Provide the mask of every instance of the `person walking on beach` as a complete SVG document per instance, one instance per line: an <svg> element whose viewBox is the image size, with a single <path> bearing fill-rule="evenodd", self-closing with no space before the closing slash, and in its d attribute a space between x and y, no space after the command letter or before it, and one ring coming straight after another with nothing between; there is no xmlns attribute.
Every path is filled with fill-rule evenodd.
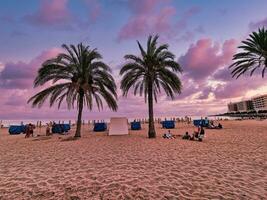
<svg viewBox="0 0 267 200"><path fill-rule="evenodd" d="M25 138L29 138L31 135L33 138L34 128L35 128L34 125L33 126L30 122L27 126L26 124L26 133Z"/></svg>
<svg viewBox="0 0 267 200"><path fill-rule="evenodd" d="M30 134L30 131L29 124L26 125L25 138L29 138Z"/></svg>
<svg viewBox="0 0 267 200"><path fill-rule="evenodd" d="M50 136L51 135L50 128L49 124L47 122L46 132L46 136Z"/></svg>

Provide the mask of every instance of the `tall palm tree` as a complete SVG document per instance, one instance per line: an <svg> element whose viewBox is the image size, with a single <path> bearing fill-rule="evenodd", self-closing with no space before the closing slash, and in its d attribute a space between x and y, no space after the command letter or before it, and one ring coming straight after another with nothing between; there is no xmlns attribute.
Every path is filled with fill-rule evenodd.
<svg viewBox="0 0 267 200"><path fill-rule="evenodd" d="M104 99L109 108L115 111L117 110L117 105L116 101L117 97L116 90L116 85L111 73L111 69L104 62L100 61L102 57L96 49L90 50L88 46L84 46L82 43L76 46L72 45L68 46L64 44L61 46L64 48L66 53L60 53L55 57L44 62L39 70L36 78L34 81L34 87L42 86L51 81L52 86L46 88L29 99L28 103L32 103L33 107L41 107L45 101L49 98L50 103L50 107L57 103L59 109L63 100L65 100L69 109L74 108L77 102L78 114L77 126L76 130L75 137L81 137L81 123L83 107L86 106L91 110L95 102L99 110L103 108L103 101Z"/></svg>
<svg viewBox="0 0 267 200"><path fill-rule="evenodd" d="M250 76L252 76L256 69L262 68L262 77L264 77L265 71L267 68L267 30L264 28L258 30L258 32L253 32L249 36L249 38L244 41L242 41L242 45L238 47L238 48L242 50L242 52L235 54L233 58L234 63L229 67L234 69L231 71L232 76L237 78L244 74L248 71L250 71Z"/></svg>
<svg viewBox="0 0 267 200"><path fill-rule="evenodd" d="M182 85L180 80L178 76L177 77L177 72L182 72L180 65L174 61L175 56L168 49L168 45L164 44L157 47L157 41L159 37L158 35L154 36L149 36L147 43L147 49L145 50L137 40L139 49L141 53L141 56L131 55L125 55L124 59L125 58L128 62L124 65L120 71L120 75L123 75L121 82L121 87L124 96L127 96L129 90L133 87L133 92L135 96L139 92L140 97L144 93L145 101L146 103L148 99L149 123L148 138L155 138L156 134L154 126L153 101L157 102L157 96L161 91L163 89L167 95L173 99L175 93L180 93Z"/></svg>

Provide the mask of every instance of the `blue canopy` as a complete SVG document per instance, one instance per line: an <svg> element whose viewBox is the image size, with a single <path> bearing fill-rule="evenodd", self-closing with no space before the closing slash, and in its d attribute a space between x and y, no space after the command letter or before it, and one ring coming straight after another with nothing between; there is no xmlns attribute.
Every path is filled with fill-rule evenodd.
<svg viewBox="0 0 267 200"><path fill-rule="evenodd" d="M95 123L94 125L94 129L92 129L96 132L99 132L104 131L108 128L107 127L106 123Z"/></svg>
<svg viewBox="0 0 267 200"><path fill-rule="evenodd" d="M131 130L141 130L141 123L139 122L131 122Z"/></svg>
<svg viewBox="0 0 267 200"><path fill-rule="evenodd" d="M175 127L175 121L171 120L164 120L166 121L162 121L162 128L170 129L174 129Z"/></svg>
<svg viewBox="0 0 267 200"><path fill-rule="evenodd" d="M200 119L198 120L193 120L194 127L195 126L197 126L208 127L209 123L209 120L205 119Z"/></svg>
<svg viewBox="0 0 267 200"><path fill-rule="evenodd" d="M10 135L14 135L24 133L26 133L26 126L24 125L13 125L9 127L9 131Z"/></svg>
<svg viewBox="0 0 267 200"><path fill-rule="evenodd" d="M71 128L69 124L56 124L54 125L53 125L52 129L52 133L62 133L60 134L68 132L70 129Z"/></svg>

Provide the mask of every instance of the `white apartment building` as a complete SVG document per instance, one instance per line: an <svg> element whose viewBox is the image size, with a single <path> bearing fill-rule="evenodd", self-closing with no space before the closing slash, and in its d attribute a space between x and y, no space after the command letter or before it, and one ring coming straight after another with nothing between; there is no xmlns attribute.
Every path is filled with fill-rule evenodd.
<svg viewBox="0 0 267 200"><path fill-rule="evenodd" d="M256 111L265 110L267 110L267 94L259 96L253 98L252 100L253 102L253 106Z"/></svg>

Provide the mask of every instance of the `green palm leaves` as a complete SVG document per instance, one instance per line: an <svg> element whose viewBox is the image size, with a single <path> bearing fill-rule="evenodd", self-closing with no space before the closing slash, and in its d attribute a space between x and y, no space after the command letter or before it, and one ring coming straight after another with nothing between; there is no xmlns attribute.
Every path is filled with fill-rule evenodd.
<svg viewBox="0 0 267 200"><path fill-rule="evenodd" d="M66 101L69 109L74 108L76 104L79 109L80 118L84 104L91 110L93 107L93 102L95 102L99 110L103 108L103 100L105 101L110 109L116 111L117 107L116 98L117 100L116 85L111 73L111 68L101 61L102 57L96 49L90 50L88 46L84 46L83 44L79 44L76 48L74 45L66 46L68 45L62 45L66 52L60 54L56 57L46 61L39 70L36 78L34 82L34 87L42 86L48 83L52 83L52 85L38 93L29 99L28 103L32 103L33 107L37 106L41 107L48 98L51 106L57 103L59 108L63 101ZM76 135L79 136L79 131L77 126ZM82 119L78 119L78 127L81 120Z"/></svg>
<svg viewBox="0 0 267 200"><path fill-rule="evenodd" d="M173 99L175 93L180 93L182 85L180 80L176 73L178 72L181 73L182 69L178 63L174 61L175 55L168 51L167 52L168 46L167 44L162 45L157 48L157 44L158 36L153 37L149 36L147 44L147 50L146 52L138 41L138 45L142 56L129 55L125 55L125 59L129 61L128 63L123 66L119 74L122 75L121 87L124 96L127 96L129 89L132 88L134 89L134 94L144 95L145 99L147 99L148 93L148 82L151 82L153 86L153 96L156 101L157 99L157 94L161 92L161 88L166 92L167 96L169 96Z"/></svg>
<svg viewBox="0 0 267 200"><path fill-rule="evenodd" d="M28 103L32 103L32 107L41 107L45 101L49 101L50 106L57 104L59 109L63 102L66 102L69 109L74 108L77 104L78 112L78 117L75 137L80 137L81 133L81 122L83 107L86 106L91 110L95 103L99 110L103 108L104 101L112 111L116 111L118 106L116 102L117 98L115 81L112 76L110 67L101 61L102 57L96 49L90 49L82 44L76 46L72 45L68 46L64 44L62 46L66 53L61 53L54 58L45 61L40 69L34 82L34 87L45 86L49 86L39 92L29 99ZM173 100L176 93L181 93L182 84L177 74L182 72L180 65L174 61L175 57L168 49L168 44L157 46L158 36L153 37L149 35L146 51L138 41L138 46L141 53L141 56L129 55L125 55L125 59L129 62L123 66L120 72L122 76L121 87L124 96L126 97L131 87L135 95L144 95L146 101L148 101L149 109L149 137L153 138L156 136L153 119L153 100L157 101L157 96L163 90Z"/></svg>
<svg viewBox="0 0 267 200"><path fill-rule="evenodd" d="M252 76L254 72L258 69L262 68L262 69L261 73L263 78L267 67L267 30L264 28L258 30L258 32L254 32L248 36L250 37L244 41L242 41L242 45L238 47L238 48L242 50L241 52L234 55L233 59L234 63L229 67L234 69L231 71L232 76L238 78L242 75L249 71L250 72L250 76Z"/></svg>
<svg viewBox="0 0 267 200"><path fill-rule="evenodd" d="M149 124L150 122L149 131L149 137L155 137L155 133L153 121L153 98L157 103L157 95L163 90L169 97L173 99L175 94L181 92L182 85L180 80L177 74L182 72L180 65L174 60L175 56L168 50L168 46L169 45L165 44L158 46L157 45L158 36L153 37L149 36L147 43L147 48L145 51L139 42L137 42L141 54L140 56L132 55L125 55L125 59L129 62L123 66L119 74L122 75L121 86L122 91L124 96L128 96L127 95L131 87L135 96L136 95L139 94L140 96L144 95L146 102L148 99L149 109Z"/></svg>

